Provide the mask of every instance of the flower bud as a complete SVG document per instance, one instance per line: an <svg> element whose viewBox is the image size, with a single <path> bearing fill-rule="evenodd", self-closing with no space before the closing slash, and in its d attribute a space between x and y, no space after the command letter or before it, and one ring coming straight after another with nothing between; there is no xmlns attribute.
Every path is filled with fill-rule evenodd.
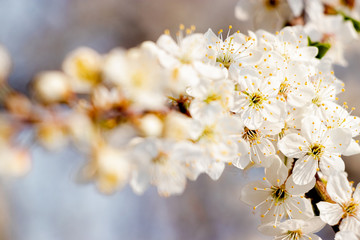
<svg viewBox="0 0 360 240"><path fill-rule="evenodd" d="M45 103L51 103L62 102L67 100L71 94L71 87L69 83L68 77L64 74L60 72L54 71L47 72L43 72L37 75L35 79L34 88L36 96L38 99Z"/></svg>

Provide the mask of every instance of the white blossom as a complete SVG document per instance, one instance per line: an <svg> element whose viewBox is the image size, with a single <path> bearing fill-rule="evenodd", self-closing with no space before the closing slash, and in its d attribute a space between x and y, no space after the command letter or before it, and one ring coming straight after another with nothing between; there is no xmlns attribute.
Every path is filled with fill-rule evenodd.
<svg viewBox="0 0 360 240"><path fill-rule="evenodd" d="M274 236L273 240L280 240L284 239L289 240L320 240L322 239L313 233L320 231L324 227L325 223L321 221L320 217L314 217L309 219L304 220L300 219L293 219L287 220L278 224L275 229L271 224L266 224L259 226L258 230L264 234L270 236Z"/></svg>
<svg viewBox="0 0 360 240"><path fill-rule="evenodd" d="M346 129L337 128L328 130L326 126L321 122L319 118L310 116L303 119L302 122L301 135L294 133L287 135L278 142L278 148L286 156L292 158L297 158L293 171L294 182L297 184L302 185L309 183L314 177L317 171L321 170L325 175L329 175L333 171L344 171L345 166L340 154L346 150L350 143L351 137L351 133Z"/></svg>
<svg viewBox="0 0 360 240"><path fill-rule="evenodd" d="M298 218L305 219L313 216L313 213L310 201L304 197L304 193L310 190L314 185L316 181L312 181L308 184L303 186L299 186L294 183L291 177L288 177L288 170L278 157L274 157L272 165L266 169L265 176L262 180L250 183L243 188L241 194L241 200L253 207L254 210L259 209L261 216L262 223L272 222L273 226L277 226L278 222L287 216L291 218Z"/></svg>
<svg viewBox="0 0 360 240"><path fill-rule="evenodd" d="M337 225L340 221L340 231L350 231L360 235L360 218L359 220L360 213L360 185L358 185L354 191L353 191L351 186L347 179L347 174L344 172L338 172L340 173L335 173L329 176L326 188L327 192L333 201L334 202L321 202L317 203L317 207L319 208L320 212L320 218L325 222L330 225Z"/></svg>

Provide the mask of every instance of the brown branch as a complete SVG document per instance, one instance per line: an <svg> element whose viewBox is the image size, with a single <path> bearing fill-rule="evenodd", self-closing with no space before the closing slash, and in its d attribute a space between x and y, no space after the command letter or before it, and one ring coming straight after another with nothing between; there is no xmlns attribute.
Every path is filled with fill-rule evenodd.
<svg viewBox="0 0 360 240"><path fill-rule="evenodd" d="M319 202L324 201L331 203L335 203L331 198L326 189L326 185L319 176L318 173L316 173L315 178L316 180L315 187L305 194L305 196L311 200L311 204L312 204L315 215L318 216L320 215L319 209L318 209L316 204ZM339 231L339 224L332 226L333 229L335 233Z"/></svg>

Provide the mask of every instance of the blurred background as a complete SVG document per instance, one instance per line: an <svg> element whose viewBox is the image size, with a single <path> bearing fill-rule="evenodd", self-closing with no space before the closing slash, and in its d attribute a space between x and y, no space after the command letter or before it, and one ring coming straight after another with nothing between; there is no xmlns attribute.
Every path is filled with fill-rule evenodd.
<svg viewBox="0 0 360 240"><path fill-rule="evenodd" d="M76 180L78 171L86 159L71 147L55 153L47 151L34 144L32 150L33 160L32 171L22 178L14 179L2 179L0 197L0 240L93 240L190 239L198 240L269 239L255 231L259 224L258 217L254 216L250 207L244 205L239 199L241 187L248 182L259 178L262 173L262 169L254 169L245 173L229 166L219 181L214 182L204 175L195 182L189 182L184 194L178 197L160 198L155 189L151 188L142 196L136 196L128 186L122 191L109 196L100 194L93 185L80 185ZM210 27L216 31L231 24L236 29L247 31L234 17L234 10L237 0L219 1L215 0L42 0L0 0L0 41L10 52L13 62L13 69L10 79L10 84L19 91L27 93L29 83L36 72L44 70L55 70L61 68L61 64L67 53L79 46L87 46L104 53L117 46L133 47L145 40L155 41L166 28L175 33L180 23L187 25L195 24L198 32L204 32ZM335 74L347 84L347 91L340 97L342 101L347 101L350 107L359 106L360 74L359 60L360 54L360 44L356 41L348 50L346 56L349 61L348 68L335 67ZM358 157L345 160L350 179L359 182L360 178L360 163ZM320 234L323 239L333 239L332 229L327 227ZM359 115L359 111L355 110L354 114Z"/></svg>

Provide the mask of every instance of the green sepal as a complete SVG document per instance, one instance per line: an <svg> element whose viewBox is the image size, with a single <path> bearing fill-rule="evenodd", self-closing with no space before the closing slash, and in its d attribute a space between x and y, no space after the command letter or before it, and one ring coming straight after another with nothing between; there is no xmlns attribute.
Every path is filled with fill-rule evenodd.
<svg viewBox="0 0 360 240"><path fill-rule="evenodd" d="M318 49L318 53L316 57L316 58L320 59L325 56L325 55L330 48L331 48L331 44L329 43L313 42L310 38L309 36L308 38L308 46L310 46L317 47Z"/></svg>
<svg viewBox="0 0 360 240"><path fill-rule="evenodd" d="M351 21L353 25L355 30L359 33L360 31L360 21L357 20L347 15L343 12L339 11L338 13L343 16L344 20L347 21Z"/></svg>

